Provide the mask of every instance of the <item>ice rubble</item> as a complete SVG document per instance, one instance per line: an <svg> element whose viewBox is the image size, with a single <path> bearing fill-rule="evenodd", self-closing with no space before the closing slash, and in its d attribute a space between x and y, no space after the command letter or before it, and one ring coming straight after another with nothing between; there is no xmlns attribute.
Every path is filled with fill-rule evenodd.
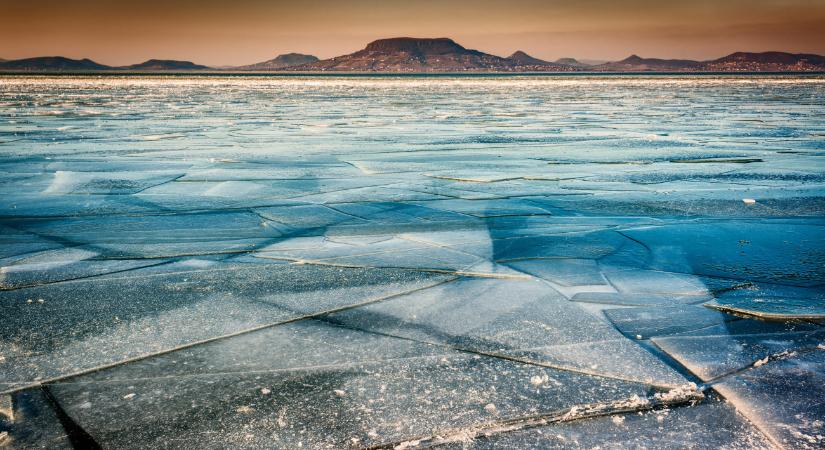
<svg viewBox="0 0 825 450"><path fill-rule="evenodd" d="M425 446L492 448L646 447L813 448L823 445L823 379L821 314L824 258L825 165L819 105L825 102L822 78L655 77L585 78L169 78L5 78L0 89L0 393L13 414L0 414L0 431L13 446L69 447L92 443L115 448L180 447L315 448Z"/></svg>

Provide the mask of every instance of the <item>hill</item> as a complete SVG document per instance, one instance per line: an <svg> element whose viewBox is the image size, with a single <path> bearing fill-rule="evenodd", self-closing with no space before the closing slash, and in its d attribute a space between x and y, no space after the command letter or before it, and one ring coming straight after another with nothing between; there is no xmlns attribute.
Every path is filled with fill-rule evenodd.
<svg viewBox="0 0 825 450"><path fill-rule="evenodd" d="M796 54L772 51L759 53L737 52L718 59L703 63L703 69L711 71L820 71L825 70L825 57L813 54Z"/></svg>
<svg viewBox="0 0 825 450"><path fill-rule="evenodd" d="M522 51L516 51L506 59L508 59L522 65L552 65L553 63L546 61L533 57Z"/></svg>
<svg viewBox="0 0 825 450"><path fill-rule="evenodd" d="M167 60L150 59L142 63L123 67L121 69L141 71L159 71L180 70L184 71L191 70L205 70L210 68L206 66L195 64L189 61Z"/></svg>
<svg viewBox="0 0 825 450"><path fill-rule="evenodd" d="M297 53L289 53L287 54L282 54L273 59L266 61L249 65L232 68L238 70L257 70L261 71L274 70L278 70L291 67L314 63L320 59L312 55L308 55Z"/></svg>
<svg viewBox="0 0 825 450"><path fill-rule="evenodd" d="M565 65L576 67L588 67L591 65L578 60L574 58L566 58L560 58L555 61L556 64Z"/></svg>
<svg viewBox="0 0 825 450"><path fill-rule="evenodd" d="M6 61L0 62L0 70L13 71L53 72L70 71L90 71L109 70L111 67L97 63L89 59L84 59L78 60L57 56L51 56L47 57L37 57Z"/></svg>
<svg viewBox="0 0 825 450"><path fill-rule="evenodd" d="M354 53L290 68L290 70L313 71L389 72L419 72L510 71L549 70L570 70L567 67L535 59L521 52L517 52L518 56L522 55L539 64L528 64L515 59L501 57L466 48L447 38L415 38L403 37L377 40L370 43L363 49Z"/></svg>
<svg viewBox="0 0 825 450"><path fill-rule="evenodd" d="M609 71L682 71L699 70L701 66L700 62L691 60L671 59L643 58L636 55L633 55L620 61L604 63L593 67L594 70Z"/></svg>

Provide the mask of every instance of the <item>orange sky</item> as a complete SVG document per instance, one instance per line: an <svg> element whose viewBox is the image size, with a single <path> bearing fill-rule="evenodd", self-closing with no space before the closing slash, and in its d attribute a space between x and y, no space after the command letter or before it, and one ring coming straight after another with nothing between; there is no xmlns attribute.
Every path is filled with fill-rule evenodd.
<svg viewBox="0 0 825 450"><path fill-rule="evenodd" d="M677 2L646 0L517 0L501 1L479 0L306 0L294 2L255 0L61 0L0 0L0 58L11 59L35 56L60 55L76 58L88 57L105 64L125 65L153 58L190 60L207 65L237 65L262 61L286 52L310 53L323 58L356 51L373 39L396 36L451 37L464 46L504 56L520 49L545 60L568 56L584 59L621 59L633 53L649 57L712 59L737 50L750 51L776 50L825 54L825 0L688 0Z"/></svg>

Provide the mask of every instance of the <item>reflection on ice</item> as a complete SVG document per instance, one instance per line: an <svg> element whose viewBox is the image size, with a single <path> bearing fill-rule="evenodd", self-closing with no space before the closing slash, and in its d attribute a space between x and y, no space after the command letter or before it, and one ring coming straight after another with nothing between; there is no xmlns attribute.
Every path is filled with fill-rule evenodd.
<svg viewBox="0 0 825 450"><path fill-rule="evenodd" d="M825 81L820 77L629 77L328 77L7 77L0 84L0 426L13 446L67 447L92 442L106 448L215 447L276 448L355 448L438 445L482 448L583 447L815 448L824 445L822 398L825 241L825 134L820 105L825 104Z"/></svg>

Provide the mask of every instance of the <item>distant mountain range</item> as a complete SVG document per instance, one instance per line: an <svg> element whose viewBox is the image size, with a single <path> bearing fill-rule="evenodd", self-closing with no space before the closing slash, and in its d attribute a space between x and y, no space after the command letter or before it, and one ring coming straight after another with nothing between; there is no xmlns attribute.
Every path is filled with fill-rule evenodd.
<svg viewBox="0 0 825 450"><path fill-rule="evenodd" d="M124 70L129 71L164 71L187 70L210 70L208 66L198 65L188 61L162 60L152 59L139 64L120 67L113 67L97 63L89 59L76 60L58 56L39 57L7 61L0 59L0 70L5 71L38 72L71 72Z"/></svg>
<svg viewBox="0 0 825 450"><path fill-rule="evenodd" d="M112 69L111 67L99 64L89 59L76 60L58 56L51 57L38 57L6 61L0 62L0 70L13 71L32 71L36 72L43 71L95 71Z"/></svg>
<svg viewBox="0 0 825 450"><path fill-rule="evenodd" d="M139 64L117 67L103 65L88 59L76 60L58 56L8 60L0 59L0 72L77 72L122 71L162 72L175 71L266 71L323 72L390 72L394 73L439 72L570 72L574 71L603 72L795 72L825 71L825 57L812 54L796 54L781 52L767 52L755 53L737 52L711 61L647 58L634 55L619 61L596 64L587 64L573 58L564 58L551 62L536 58L519 50L506 58L466 48L447 38L415 38L403 37L377 40L370 43L363 49L353 53L323 60L311 55L296 53L283 54L268 61L237 67L212 68L186 61L152 59Z"/></svg>

